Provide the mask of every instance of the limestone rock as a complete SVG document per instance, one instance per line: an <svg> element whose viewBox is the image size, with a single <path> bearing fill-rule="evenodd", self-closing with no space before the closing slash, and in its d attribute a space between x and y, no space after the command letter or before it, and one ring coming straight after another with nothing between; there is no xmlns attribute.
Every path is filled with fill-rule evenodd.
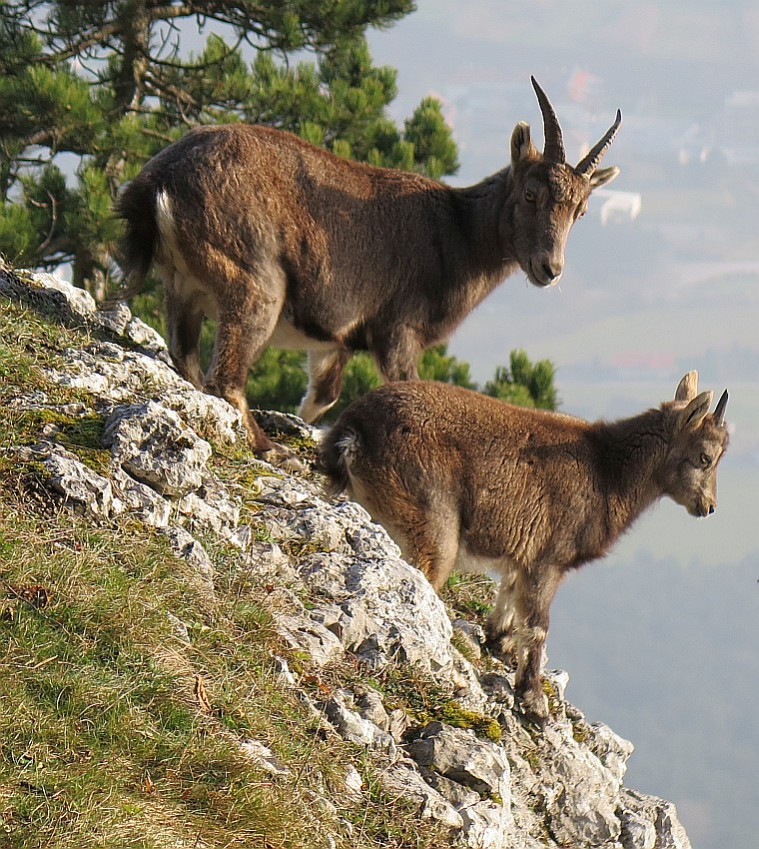
<svg viewBox="0 0 759 849"><path fill-rule="evenodd" d="M383 666L392 659L401 659L437 673L452 666L450 641L451 627L444 606L422 574L401 559L396 546L379 526L367 526L366 514L345 503L328 518L340 533L329 538L341 537L348 543L341 550L303 557L299 565L301 578L323 597L340 607L341 616L336 628L345 647L374 667Z"/></svg>
<svg viewBox="0 0 759 849"><path fill-rule="evenodd" d="M114 464L111 480L117 493L118 512L128 512L149 526L160 528L168 524L171 511L171 506L170 502L149 486L135 479L124 471L119 464Z"/></svg>
<svg viewBox="0 0 759 849"><path fill-rule="evenodd" d="M410 754L428 777L430 782L452 804L462 818L465 845L479 849L505 849L510 846L514 822L511 810L510 768L503 748L496 743L478 738L471 730L452 728L436 720L428 724L407 747Z"/></svg>
<svg viewBox="0 0 759 849"><path fill-rule="evenodd" d="M691 849L691 843L678 817L676 808L672 803L625 788L621 795L622 844L627 849Z"/></svg>
<svg viewBox="0 0 759 849"><path fill-rule="evenodd" d="M381 694L372 688L367 688L365 691L355 696L354 701L361 717L371 722L383 732L389 732L390 728L390 718L384 707Z"/></svg>
<svg viewBox="0 0 759 849"><path fill-rule="evenodd" d="M268 747L256 740L248 738L242 741L241 746L242 751L261 769L270 774L276 776L288 776L290 771L274 754Z"/></svg>
<svg viewBox="0 0 759 849"><path fill-rule="evenodd" d="M403 561L396 545L361 507L345 499L329 503L317 481L250 459L256 484L245 483L245 508L233 495L244 488L222 482L214 471L214 446L245 444L239 413L224 401L198 392L172 369L163 340L122 305L101 312L89 295L50 275L10 273L0 265L0 295L19 300L69 325L102 331L80 348L58 352L59 365L46 373L51 382L80 390L64 412L69 417L103 415L103 442L112 459L95 469L58 440L55 426L42 429L36 445L8 448L20 462L43 467L47 484L67 506L103 523L124 514L164 531L192 590L203 595L209 617L213 617L216 564L206 539L217 537L225 543L225 569L244 591L247 584L265 585L273 625L299 662L291 669L284 657L271 658L278 681L295 692L322 735L338 735L363 748L381 765L379 776L386 795L416 804L420 818L439 822L451 831L446 845L478 849L691 849L673 805L622 786L632 745L601 724L591 724L566 700L567 674L560 671L546 672L553 714L543 732L526 722L514 691L514 671L482 655L482 633L471 622L455 622L457 650L451 643L453 631L448 611L420 572ZM431 717L397 703L373 685L356 685L356 669L379 679L401 661L425 676L460 710L497 721L503 733L499 743L464 729ZM338 685L319 701L304 684L302 670L328 668L334 677L343 663L354 671L350 684ZM287 769L259 740L236 740L257 768L287 778ZM325 788L316 788L313 803L334 808L361 802L362 778L354 768L346 774L345 799L331 801ZM292 416L261 414L266 426L296 438L318 439L319 433ZM13 403L21 409L47 410L53 406L46 393L32 387ZM180 642L191 642L191 629L173 612L166 615Z"/></svg>
<svg viewBox="0 0 759 849"><path fill-rule="evenodd" d="M324 713L343 739L353 743L382 751L392 760L396 758L397 747L392 736L354 709L355 705L351 694L345 691L338 690L323 706Z"/></svg>
<svg viewBox="0 0 759 849"><path fill-rule="evenodd" d="M176 509L187 518L188 525L200 531L209 529L233 542L241 547L245 547L248 536L238 525L240 511L221 482L206 470L203 465L199 464L200 485L176 500Z"/></svg>
<svg viewBox="0 0 759 849"><path fill-rule="evenodd" d="M361 802L363 798L363 794L364 782L359 772L354 766L350 765L346 771L344 781L346 794L351 801L355 803Z"/></svg>
<svg viewBox="0 0 759 849"><path fill-rule="evenodd" d="M461 816L450 803L421 776L417 769L404 763L399 763L392 766L382 773L380 777L383 787L391 796L418 804L418 814L421 819L431 819L457 830L461 830L463 826L463 820Z"/></svg>
<svg viewBox="0 0 759 849"><path fill-rule="evenodd" d="M496 744L479 738L469 729L453 728L435 720L423 728L419 736L408 745L409 752L418 764L472 789L481 796L496 796L501 799L509 797L509 765L502 748Z"/></svg>
<svg viewBox="0 0 759 849"><path fill-rule="evenodd" d="M611 773L617 782L622 783L626 770L627 761L634 751L633 744L617 735L607 726L601 723L593 723L588 726L589 735L588 744L591 751L598 757L600 761Z"/></svg>
<svg viewBox="0 0 759 849"><path fill-rule="evenodd" d="M23 449L18 452L21 458L43 464L49 476L48 484L53 491L62 496L65 504L93 519L107 518L118 511L118 503L114 499L113 487L110 480L89 468L76 456L59 444L44 439L31 449Z"/></svg>
<svg viewBox="0 0 759 849"><path fill-rule="evenodd" d="M202 484L205 466L212 453L211 446L183 424L177 413L149 400L146 404L137 404L115 407L105 423L102 442L112 450L116 460L123 469L135 479L148 485L164 496L177 497L199 488Z"/></svg>
<svg viewBox="0 0 759 849"><path fill-rule="evenodd" d="M549 764L542 787L551 832L558 844L601 845L616 840L620 833L620 823L616 813L619 794L619 782L591 751L575 740L567 727L551 725L544 731L543 752Z"/></svg>
<svg viewBox="0 0 759 849"><path fill-rule="evenodd" d="M306 616L279 616L277 623L277 630L286 640L291 647L307 654L311 662L317 667L323 667L342 657L344 650L340 640L332 632L317 621Z"/></svg>

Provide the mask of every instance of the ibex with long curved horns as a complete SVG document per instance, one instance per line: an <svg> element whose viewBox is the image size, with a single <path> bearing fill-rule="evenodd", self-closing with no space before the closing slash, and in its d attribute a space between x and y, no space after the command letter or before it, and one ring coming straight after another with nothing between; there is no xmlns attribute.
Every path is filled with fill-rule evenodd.
<svg viewBox="0 0 759 849"><path fill-rule="evenodd" d="M528 714L542 722L548 717L548 703L541 687L541 663L552 599L565 573L603 555L644 511L665 495L699 518L715 511L717 468L729 441L725 422L726 390L710 415L712 391L698 393L696 371L691 371L679 383L674 400L629 419L592 423L565 415L513 406L454 385L418 381L388 384L351 403L321 444L321 462L336 491L347 489L393 536L410 562L419 567L439 591L453 569L499 573L500 587L488 628L490 640L502 654L517 656L516 686Z"/></svg>
<svg viewBox="0 0 759 849"><path fill-rule="evenodd" d="M127 221L119 259L135 293L154 262L165 284L170 352L180 373L197 386L227 399L244 414L253 449L271 457L274 445L251 417L244 392L248 369L268 344L309 351L310 384L299 413L312 422L338 399L345 366L355 350L369 350L386 381L415 378L417 359L426 347L446 339L471 310L518 266L536 287L556 284L563 270L566 238L574 222L583 214L591 191L615 178L618 168L597 168L620 125L621 116L575 168L567 164L560 125L545 94L533 79L544 122L545 145L542 155L533 145L527 123L517 123L511 138L511 165L473 187L456 189L420 175L379 168L339 158L292 135L267 127L238 124L197 128L156 155L120 195L117 212ZM205 380L199 365L198 340L205 315L218 321L213 363Z"/></svg>

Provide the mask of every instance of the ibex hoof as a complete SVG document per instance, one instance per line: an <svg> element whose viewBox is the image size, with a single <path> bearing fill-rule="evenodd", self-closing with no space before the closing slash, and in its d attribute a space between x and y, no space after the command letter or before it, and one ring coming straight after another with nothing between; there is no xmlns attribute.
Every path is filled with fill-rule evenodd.
<svg viewBox="0 0 759 849"><path fill-rule="evenodd" d="M530 721L538 725L541 729L545 727L550 717L549 703L546 695L542 692L536 692L529 690L522 695L521 702L521 707L526 718Z"/></svg>
<svg viewBox="0 0 759 849"><path fill-rule="evenodd" d="M502 661L506 666L515 667L517 663L517 659L515 641L512 635L501 633L497 633L492 629L486 626L486 641L485 645L490 654L494 657Z"/></svg>

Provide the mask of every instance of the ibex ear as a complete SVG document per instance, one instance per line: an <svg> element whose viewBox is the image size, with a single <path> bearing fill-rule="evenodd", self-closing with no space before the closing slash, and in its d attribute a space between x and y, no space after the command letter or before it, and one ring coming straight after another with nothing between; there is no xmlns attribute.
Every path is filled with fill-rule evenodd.
<svg viewBox="0 0 759 849"><path fill-rule="evenodd" d="M692 399L686 408L680 413L678 429L696 430L700 426L707 415L711 406L713 398L713 391L707 391L701 393L696 397Z"/></svg>
<svg viewBox="0 0 759 849"><path fill-rule="evenodd" d="M618 167L613 166L594 170L590 178L591 191L607 184L617 177L620 172Z"/></svg>
<svg viewBox="0 0 759 849"><path fill-rule="evenodd" d="M511 158L513 166L526 159L533 160L539 158L539 153L531 141L530 130L530 126L525 122L519 122L515 127L511 139Z"/></svg>
<svg viewBox="0 0 759 849"><path fill-rule="evenodd" d="M698 371L692 370L684 375L679 384L676 390L675 397L675 401L688 401L696 396L698 384Z"/></svg>

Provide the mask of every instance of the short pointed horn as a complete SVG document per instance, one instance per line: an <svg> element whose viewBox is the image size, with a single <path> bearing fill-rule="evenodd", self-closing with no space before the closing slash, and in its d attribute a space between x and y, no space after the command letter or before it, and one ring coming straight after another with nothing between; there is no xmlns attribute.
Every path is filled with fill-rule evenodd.
<svg viewBox="0 0 759 849"><path fill-rule="evenodd" d="M674 397L676 401L689 401L697 395L698 391L698 372L695 370L691 370L683 376L678 386Z"/></svg>
<svg viewBox="0 0 759 849"><path fill-rule="evenodd" d="M590 177L596 169L602 158L614 139L618 131L622 119L620 110L618 109L616 115L615 121L602 138L576 166L575 171L581 175Z"/></svg>
<svg viewBox="0 0 759 849"><path fill-rule="evenodd" d="M714 413L714 417L718 426L723 427L725 423L725 412L728 399L728 391L725 389L717 404Z"/></svg>
<svg viewBox="0 0 759 849"><path fill-rule="evenodd" d="M555 163L565 163L566 158L561 128L556 115L547 97L533 76L531 76L531 81L538 100L543 118L544 130L544 158Z"/></svg>

